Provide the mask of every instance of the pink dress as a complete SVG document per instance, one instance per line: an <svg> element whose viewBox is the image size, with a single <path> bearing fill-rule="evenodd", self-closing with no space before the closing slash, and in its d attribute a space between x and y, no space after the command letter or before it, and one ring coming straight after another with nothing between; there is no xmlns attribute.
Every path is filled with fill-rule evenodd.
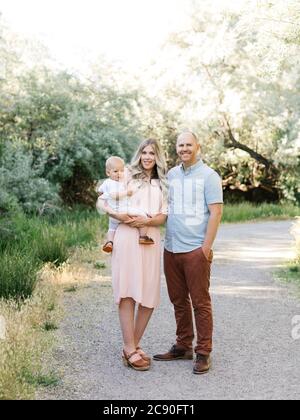
<svg viewBox="0 0 300 420"><path fill-rule="evenodd" d="M116 304L119 304L122 298L131 298L137 303L148 308L154 308L159 305L160 297L160 280L161 272L160 268L161 254L161 248L160 227L149 227L148 234L154 241L155 245L139 245L139 230L124 224L120 224L115 234L112 258L112 278L114 297ZM152 180L151 184L145 182L142 187L131 197L131 206L139 208L151 215L156 215L160 213L167 213L166 206L163 202L163 196L158 180Z"/></svg>

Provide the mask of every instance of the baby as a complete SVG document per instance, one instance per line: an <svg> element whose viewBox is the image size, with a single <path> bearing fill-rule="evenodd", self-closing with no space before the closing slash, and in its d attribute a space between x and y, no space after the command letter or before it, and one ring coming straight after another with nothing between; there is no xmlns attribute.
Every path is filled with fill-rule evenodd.
<svg viewBox="0 0 300 420"><path fill-rule="evenodd" d="M137 191L132 188L127 188L127 182L125 174L125 163L120 157L111 157L106 162L106 173L109 178L99 187L96 189L99 194L99 199L107 201L108 206L118 213L128 214L130 216L136 216L151 217L145 212L139 209L134 208L129 206L129 198ZM103 247L103 251L110 253L112 252L115 233L120 222L110 216L109 221L109 229L107 235L107 241ZM153 239L147 236L148 227L139 229L139 243L143 245L153 245L154 243Z"/></svg>

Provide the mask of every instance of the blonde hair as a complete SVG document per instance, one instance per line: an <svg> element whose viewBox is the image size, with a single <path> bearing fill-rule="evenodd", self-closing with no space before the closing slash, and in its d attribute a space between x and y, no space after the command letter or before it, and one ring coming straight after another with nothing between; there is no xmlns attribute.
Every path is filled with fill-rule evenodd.
<svg viewBox="0 0 300 420"><path fill-rule="evenodd" d="M160 144L157 140L153 139L147 139L142 142L139 147L135 155L132 160L130 168L132 177L132 179L138 179L144 181L148 178L146 173L141 163L141 158L143 150L148 146L152 146L154 150L156 163L151 176L151 180L154 179L159 179L161 188L165 199L168 193L168 187L166 175L167 173L167 166L165 158L164 153Z"/></svg>
<svg viewBox="0 0 300 420"><path fill-rule="evenodd" d="M125 163L123 159L119 157L115 156L111 156L113 157L108 158L106 162L106 170L111 170L113 167L115 162L118 162L124 165L125 165Z"/></svg>

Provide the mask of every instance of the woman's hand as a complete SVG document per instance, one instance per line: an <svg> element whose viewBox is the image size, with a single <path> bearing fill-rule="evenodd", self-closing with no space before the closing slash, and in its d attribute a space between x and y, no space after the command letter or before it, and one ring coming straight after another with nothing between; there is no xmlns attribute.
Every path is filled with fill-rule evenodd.
<svg viewBox="0 0 300 420"><path fill-rule="evenodd" d="M118 213L111 216L115 218L122 223L128 224L132 222L133 220L133 218L127 214L124 214Z"/></svg>
<svg viewBox="0 0 300 420"><path fill-rule="evenodd" d="M135 217L131 217L131 220L124 223L127 224L133 228L141 228L145 227L149 225L149 220L151 220L152 219L145 217L141 216L137 216Z"/></svg>

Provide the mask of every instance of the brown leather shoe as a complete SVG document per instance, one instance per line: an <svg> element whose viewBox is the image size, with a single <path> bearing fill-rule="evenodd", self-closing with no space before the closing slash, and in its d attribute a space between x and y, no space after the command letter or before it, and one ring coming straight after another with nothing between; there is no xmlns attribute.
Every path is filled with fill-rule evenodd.
<svg viewBox="0 0 300 420"><path fill-rule="evenodd" d="M204 355L202 355L198 353L196 356L196 360L194 364L193 373L199 375L204 374L209 372L211 364L210 356Z"/></svg>
<svg viewBox="0 0 300 420"><path fill-rule="evenodd" d="M172 347L167 353L163 354L158 354L153 356L153 359L157 361L169 361L183 359L188 360L192 360L193 358L193 353L192 349L187 349L173 345Z"/></svg>

